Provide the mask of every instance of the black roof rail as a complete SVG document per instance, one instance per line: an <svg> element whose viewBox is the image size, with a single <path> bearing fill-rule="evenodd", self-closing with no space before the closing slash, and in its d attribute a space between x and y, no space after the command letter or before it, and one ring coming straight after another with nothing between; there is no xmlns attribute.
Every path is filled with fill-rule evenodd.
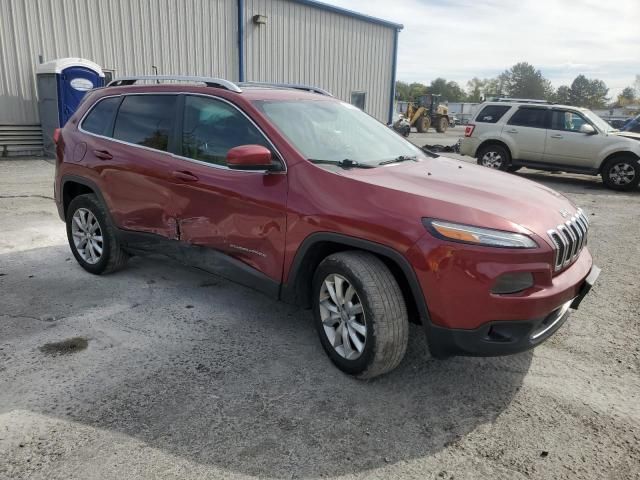
<svg viewBox="0 0 640 480"><path fill-rule="evenodd" d="M217 78L194 76L153 75L151 76L134 76L117 78L109 83L106 87L132 85L139 81L155 81L159 83L161 81L173 81L195 83L204 83L206 86L211 87L221 88L238 93L243 92L235 83L225 79Z"/></svg>
<svg viewBox="0 0 640 480"><path fill-rule="evenodd" d="M291 83L282 83L260 82L243 82L239 85L243 86L272 87L273 88L287 88L301 90L319 94L329 96L333 96L331 93L325 90L318 87L308 85Z"/></svg>
<svg viewBox="0 0 640 480"><path fill-rule="evenodd" d="M522 103L543 104L552 104L554 103L546 100L533 99L513 98L502 97L494 100L492 101L499 102L509 102Z"/></svg>

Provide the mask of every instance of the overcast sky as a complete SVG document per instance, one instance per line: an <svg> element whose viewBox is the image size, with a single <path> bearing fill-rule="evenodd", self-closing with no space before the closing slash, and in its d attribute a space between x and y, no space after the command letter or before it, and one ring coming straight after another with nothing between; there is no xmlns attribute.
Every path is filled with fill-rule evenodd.
<svg viewBox="0 0 640 480"><path fill-rule="evenodd" d="M482 78L495 76L519 61L527 61L542 71L555 87L569 83L579 74L604 80L612 94L617 95L623 88L632 84L636 74L640 74L640 0L364 0L323 0L329 3L405 25L399 36L398 80L427 83L439 76L456 81L465 89L467 80L475 76Z"/></svg>

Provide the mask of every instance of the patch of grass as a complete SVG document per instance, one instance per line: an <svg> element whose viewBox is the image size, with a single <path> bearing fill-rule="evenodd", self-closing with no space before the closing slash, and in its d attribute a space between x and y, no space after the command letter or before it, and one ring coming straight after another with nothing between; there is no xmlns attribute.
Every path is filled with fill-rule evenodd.
<svg viewBox="0 0 640 480"><path fill-rule="evenodd" d="M48 343L40 347L39 350L43 353L50 355L65 355L77 352L86 349L88 345L87 339L80 337L75 337L57 342Z"/></svg>

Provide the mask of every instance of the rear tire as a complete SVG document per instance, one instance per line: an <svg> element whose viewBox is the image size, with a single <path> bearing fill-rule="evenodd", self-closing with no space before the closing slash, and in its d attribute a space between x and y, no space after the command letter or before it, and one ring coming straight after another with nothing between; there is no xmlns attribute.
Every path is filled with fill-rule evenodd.
<svg viewBox="0 0 640 480"><path fill-rule="evenodd" d="M497 169L503 171L508 171L511 163L510 153L502 146L495 144L491 144L481 148L477 155L477 164L490 168Z"/></svg>
<svg viewBox="0 0 640 480"><path fill-rule="evenodd" d="M408 314L402 293L398 284L387 266L375 255L360 251L347 251L331 255L322 261L315 273L312 286L314 321L323 348L334 364L344 372L365 379L376 377L392 370L398 366L405 354L408 341Z"/></svg>
<svg viewBox="0 0 640 480"><path fill-rule="evenodd" d="M449 125L447 118L443 117L438 120L438 121L436 125L436 131L439 133L445 133Z"/></svg>
<svg viewBox="0 0 640 480"><path fill-rule="evenodd" d="M128 259L128 255L122 248L116 236L115 231L105 208L94 194L84 194L76 197L71 201L66 214L67 235L69 244L74 256L82 268L93 274L103 274L115 271L123 267Z"/></svg>
<svg viewBox="0 0 640 480"><path fill-rule="evenodd" d="M623 191L631 190L637 187L640 181L640 166L638 159L631 155L618 155L606 161L602 167L601 174L604 184L609 188L614 190Z"/></svg>

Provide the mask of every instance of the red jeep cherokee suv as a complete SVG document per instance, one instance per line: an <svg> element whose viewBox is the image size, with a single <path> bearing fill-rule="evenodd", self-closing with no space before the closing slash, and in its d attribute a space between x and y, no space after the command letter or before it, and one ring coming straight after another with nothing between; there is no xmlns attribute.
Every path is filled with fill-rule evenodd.
<svg viewBox="0 0 640 480"><path fill-rule="evenodd" d="M294 85L235 84L226 80L195 77L153 77L154 84L140 84L146 77L120 79L90 93L64 128L57 132L55 196L61 218L65 220L71 251L84 270L99 275L122 267L130 255L153 250L277 297L312 308L320 340L329 357L341 370L366 379L396 368L406 351L409 320L423 325L432 356L511 354L536 346L555 332L584 297L599 274L586 247L589 221L583 212L557 192L521 178L422 151L362 111L316 88ZM168 84L157 84L156 80L173 80Z"/></svg>

